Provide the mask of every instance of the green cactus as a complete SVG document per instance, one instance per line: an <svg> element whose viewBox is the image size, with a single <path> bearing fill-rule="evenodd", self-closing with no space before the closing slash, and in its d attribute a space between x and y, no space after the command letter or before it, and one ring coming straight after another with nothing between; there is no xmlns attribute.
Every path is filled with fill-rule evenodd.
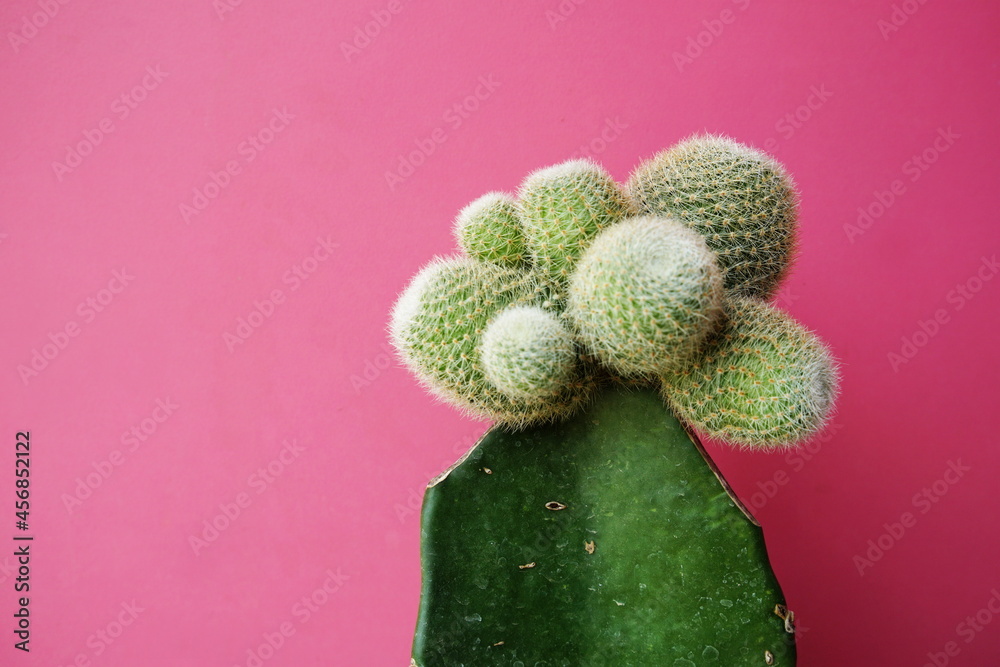
<svg viewBox="0 0 1000 667"><path fill-rule="evenodd" d="M824 426L837 394L838 372L830 352L820 340L780 310L756 299L734 298L727 303L728 324L704 355L685 368L662 376L665 399L677 415L710 436L735 444L758 448L771 448L790 445L810 437Z"/></svg>
<svg viewBox="0 0 1000 667"><path fill-rule="evenodd" d="M566 284L577 260L599 231L617 222L631 212L631 207L624 193L615 181L595 162L581 159L569 161L534 172L525 179L520 190L520 204L529 253L540 274L560 289Z"/></svg>
<svg viewBox="0 0 1000 667"><path fill-rule="evenodd" d="M578 373L578 354L575 341L556 315L538 306L522 305L506 309L489 324L482 338L481 357L486 378L513 400L529 402L546 401L559 395Z"/></svg>
<svg viewBox="0 0 1000 667"><path fill-rule="evenodd" d="M612 665L758 667L795 665L795 648L782 591L770 567L761 529L727 490L704 451L662 404L655 392L609 389L584 411L564 422L517 431L493 428L460 463L431 483L425 494L421 520L423 585L412 656L416 667L452 665L560 665L603 667Z"/></svg>
<svg viewBox="0 0 1000 667"><path fill-rule="evenodd" d="M722 136L703 135L693 137L655 156L638 167L629 180L627 190L634 205L642 212L675 216L704 236L710 248L717 253L727 290L736 295L766 298L771 295L791 265L796 241L797 196L794 183L783 167L766 154Z"/></svg>
<svg viewBox="0 0 1000 667"><path fill-rule="evenodd" d="M821 341L782 312L764 303L790 266L795 243L795 189L782 167L766 156L727 139L707 136L689 139L638 167L628 184L628 197L596 163L578 159L535 172L523 182L518 201L499 193L488 194L463 209L456 221L456 236L465 256L437 259L416 276L394 307L390 333L402 359L433 393L468 412L498 421L479 444L426 491L422 522L424 579L412 664L581 665L642 664L795 665L791 618L769 565L759 527L734 496L685 424L733 444L772 450L812 436L827 422L837 393L837 365Z"/></svg>
<svg viewBox="0 0 1000 667"><path fill-rule="evenodd" d="M455 233L460 247L468 256L484 261L510 267L522 267L527 259L523 229L518 212L517 204L513 197L504 193L493 192L482 196L463 208L455 220Z"/></svg>
<svg viewBox="0 0 1000 667"><path fill-rule="evenodd" d="M495 315L508 306L543 302L545 295L532 273L462 257L437 259L420 271L398 300L393 312L390 328L391 338L400 355L427 388L440 398L474 415L486 417L511 424L521 425L568 415L585 400L589 385L586 378L570 377L559 393L554 393L547 402L513 399L493 385L485 376L478 350L486 326Z"/></svg>
<svg viewBox="0 0 1000 667"><path fill-rule="evenodd" d="M681 366L698 353L706 337L715 330L722 312L722 279L714 257L701 236L671 218L644 216L629 219L602 231L581 258L572 277L568 295L567 313L587 348L609 367L625 376L661 373Z"/></svg>

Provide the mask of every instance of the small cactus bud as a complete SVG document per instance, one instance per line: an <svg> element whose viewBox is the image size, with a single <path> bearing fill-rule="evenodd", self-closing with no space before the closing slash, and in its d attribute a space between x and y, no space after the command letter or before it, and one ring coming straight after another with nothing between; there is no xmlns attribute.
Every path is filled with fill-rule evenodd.
<svg viewBox="0 0 1000 667"><path fill-rule="evenodd" d="M468 256L487 262L491 262L502 266L515 267L524 266L527 258L523 228L518 215L517 203L512 197L504 193L492 192L480 197L462 209L455 220L455 233L460 247Z"/></svg>
<svg viewBox="0 0 1000 667"><path fill-rule="evenodd" d="M609 367L625 375L637 375L667 372L691 360L699 351L706 338L718 326L722 310L722 278L714 256L701 236L671 218L644 216L629 219L601 232L579 261L569 288L567 313L587 348Z"/></svg>
<svg viewBox="0 0 1000 667"><path fill-rule="evenodd" d="M513 399L527 401L545 401L559 395L568 381L572 379L577 369L577 355L576 346L570 333L555 315L537 306L515 306L504 311L489 324L482 339L481 356L486 377L499 389Z"/></svg>

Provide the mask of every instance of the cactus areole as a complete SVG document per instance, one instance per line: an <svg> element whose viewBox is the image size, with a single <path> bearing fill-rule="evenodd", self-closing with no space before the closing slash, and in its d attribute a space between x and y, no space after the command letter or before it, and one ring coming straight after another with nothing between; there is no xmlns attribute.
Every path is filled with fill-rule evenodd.
<svg viewBox="0 0 1000 667"><path fill-rule="evenodd" d="M789 174L769 156L725 137L693 136L641 164L623 188L594 161L575 160L536 171L523 182L518 195L490 192L459 211L455 225L459 253L435 259L415 276L394 307L389 332L400 357L434 396L496 424L468 454L427 487L422 516L423 584L412 665L615 665L720 666L794 665L794 622L767 558L761 528L730 490L691 429L741 447L777 451L816 435L830 419L838 391L838 370L833 355L816 335L767 302L795 259L797 192Z"/></svg>

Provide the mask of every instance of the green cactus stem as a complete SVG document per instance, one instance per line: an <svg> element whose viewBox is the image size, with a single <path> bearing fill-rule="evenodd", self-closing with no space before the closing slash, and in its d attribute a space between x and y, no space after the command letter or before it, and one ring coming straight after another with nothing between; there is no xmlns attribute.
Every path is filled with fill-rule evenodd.
<svg viewBox="0 0 1000 667"><path fill-rule="evenodd" d="M780 310L756 299L734 298L727 303L727 325L702 356L682 369L662 376L665 400L679 416L709 436L735 444L757 448L771 448L791 445L815 435L828 421L838 390L838 371L832 356L822 341Z"/></svg>
<svg viewBox="0 0 1000 667"><path fill-rule="evenodd" d="M795 246L797 199L794 183L782 166L766 154L722 136L701 135L692 137L658 154L638 167L629 180L627 189L632 202L641 212L675 216L684 223L704 236L710 248L716 252L724 275L725 287L735 295L769 298L791 265Z"/></svg>
<svg viewBox="0 0 1000 667"><path fill-rule="evenodd" d="M534 172L526 178L520 189L520 203L529 252L538 271L554 285L563 286L568 279L577 260L599 231L617 222L631 212L631 207L624 193L615 181L595 162L581 159L566 162Z"/></svg>
<svg viewBox="0 0 1000 667"><path fill-rule="evenodd" d="M758 667L795 665L795 647L782 592L769 564L761 528L734 498L701 447L665 408L655 391L608 388L589 408L564 422L517 431L494 427L466 456L427 488L422 514L422 592L411 664L421 667L452 665L538 665L583 666L634 665Z"/></svg>

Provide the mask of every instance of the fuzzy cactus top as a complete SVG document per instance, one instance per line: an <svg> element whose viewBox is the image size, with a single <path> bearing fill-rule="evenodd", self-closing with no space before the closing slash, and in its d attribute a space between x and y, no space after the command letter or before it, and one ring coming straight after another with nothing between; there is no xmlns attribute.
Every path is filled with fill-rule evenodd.
<svg viewBox="0 0 1000 667"><path fill-rule="evenodd" d="M616 376L658 383L668 406L680 417L706 434L739 445L769 448L793 444L815 434L828 420L838 389L838 372L832 355L816 336L763 300L772 294L794 259L796 216L796 188L782 167L766 155L722 136L694 136L640 164L623 189L594 161L575 160L534 172L524 181L518 197L490 192L460 211L454 226L461 253L433 261L413 278L393 309L389 333L402 359L434 394L463 409L515 427L564 418L586 403L596 386Z"/></svg>

